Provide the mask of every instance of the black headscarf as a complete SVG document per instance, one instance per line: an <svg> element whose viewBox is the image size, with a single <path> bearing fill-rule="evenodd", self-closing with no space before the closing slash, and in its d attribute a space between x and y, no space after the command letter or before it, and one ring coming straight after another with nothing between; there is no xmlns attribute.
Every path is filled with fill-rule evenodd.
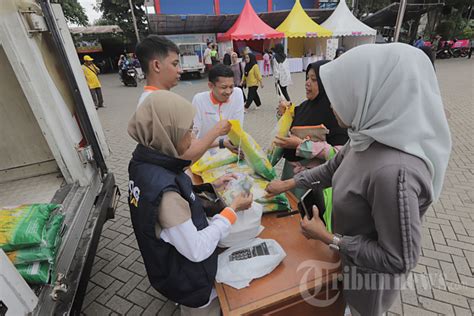
<svg viewBox="0 0 474 316"><path fill-rule="evenodd" d="M223 63L224 65L228 65L230 66L232 62L231 61L231 55L228 53L226 53L223 58Z"/></svg>
<svg viewBox="0 0 474 316"><path fill-rule="evenodd" d="M247 63L246 63L244 71L245 72L245 76L248 76L249 71L251 70L253 66L257 64L257 61L255 55L251 53L248 54L249 58L249 62Z"/></svg>
<svg viewBox="0 0 474 316"><path fill-rule="evenodd" d="M277 43L279 44L276 44L274 48L273 47L275 61L276 60L279 63L283 63L285 60L287 56L286 55L284 52L284 47L281 43Z"/></svg>
<svg viewBox="0 0 474 316"><path fill-rule="evenodd" d="M330 103L319 75L319 68L330 61L324 60L309 64L306 71L306 77L310 69L315 70L319 91L319 92L316 98L312 100L306 100L299 106L295 108L295 113L292 126L313 126L323 124L329 129L329 133L326 137L326 141L332 146L343 145L348 141L347 129L341 128L338 124L337 120L330 106ZM302 160L305 158L297 157L295 149L285 149L284 154L285 160L294 161Z"/></svg>

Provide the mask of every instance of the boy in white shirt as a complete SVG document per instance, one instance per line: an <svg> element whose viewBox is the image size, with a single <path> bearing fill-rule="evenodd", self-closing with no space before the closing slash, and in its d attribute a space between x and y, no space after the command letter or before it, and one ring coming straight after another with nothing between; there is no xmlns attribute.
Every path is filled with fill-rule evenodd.
<svg viewBox="0 0 474 316"><path fill-rule="evenodd" d="M146 75L147 85L146 85L138 103L137 108L153 91L160 90L169 90L177 85L182 71L179 64L179 49L173 42L164 37L156 35L149 35L138 44L136 48L136 54L143 70ZM180 158L186 160L196 161L210 148L215 146L216 140L219 137L227 134L231 127L230 123L226 120L221 120L218 124L214 124L213 129L209 131L206 136L197 140L193 140L190 148Z"/></svg>
<svg viewBox="0 0 474 316"><path fill-rule="evenodd" d="M195 95L192 102L197 111L194 120L194 127L197 132L197 138L202 139L206 135L218 124L224 120L239 120L243 126L244 114L244 98L241 89L234 87L233 72L229 66L222 64L216 64L209 72L209 80L208 84L210 91L202 92ZM237 147L234 146L226 136L222 136L213 143L213 147L227 148L233 152L237 152Z"/></svg>

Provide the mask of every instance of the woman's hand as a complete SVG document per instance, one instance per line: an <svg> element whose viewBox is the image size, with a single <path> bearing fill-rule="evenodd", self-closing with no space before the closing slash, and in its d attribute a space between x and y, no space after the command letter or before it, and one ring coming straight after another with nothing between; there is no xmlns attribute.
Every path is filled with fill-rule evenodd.
<svg viewBox="0 0 474 316"><path fill-rule="evenodd" d="M283 180L275 180L270 182L265 189L265 190L268 194L270 196L276 195L290 190L296 187L296 183L294 179Z"/></svg>
<svg viewBox="0 0 474 316"><path fill-rule="evenodd" d="M240 151L239 150L238 146L233 145L231 141L227 139L225 140L224 141L224 147L226 148L233 153L239 155L239 159L244 159L244 155L243 151L238 152Z"/></svg>
<svg viewBox="0 0 474 316"><path fill-rule="evenodd" d="M227 174L222 176L217 179L212 183L216 189L219 189L226 185L232 180L238 178L236 174L232 173L231 174Z"/></svg>
<svg viewBox="0 0 474 316"><path fill-rule="evenodd" d="M241 195L236 196L230 206L234 211L241 211L246 210L250 208L253 201L253 194L251 193L248 194L244 193L239 194Z"/></svg>
<svg viewBox="0 0 474 316"><path fill-rule="evenodd" d="M289 137L282 137L276 136L274 140L274 144L279 147L289 149L295 149L301 144L305 141L304 140L294 135L290 135Z"/></svg>
<svg viewBox="0 0 474 316"><path fill-rule="evenodd" d="M277 112L279 116L282 116L291 105L291 102L286 101L284 100L280 100L278 107L278 108Z"/></svg>
<svg viewBox="0 0 474 316"><path fill-rule="evenodd" d="M329 244L332 242L333 236L332 234L328 232L324 223L318 216L319 212L318 208L315 206L313 206L313 213L314 215L312 219L310 220L306 217L300 221L301 230L302 234L308 239L312 239L319 240L327 244Z"/></svg>

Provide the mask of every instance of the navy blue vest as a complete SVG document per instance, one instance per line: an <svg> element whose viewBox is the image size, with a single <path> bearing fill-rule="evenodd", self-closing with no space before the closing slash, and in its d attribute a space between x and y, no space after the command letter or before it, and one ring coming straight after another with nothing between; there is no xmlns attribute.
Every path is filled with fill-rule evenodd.
<svg viewBox="0 0 474 316"><path fill-rule="evenodd" d="M204 229L208 224L203 207L193 192L191 179L182 171L191 162L163 155L142 145L138 145L129 164L129 203L133 227L151 285L159 292L173 301L189 307L200 307L208 302L214 282L217 269L217 253L215 252L207 259L198 263L190 261L178 252L174 246L156 237L155 232L155 224L157 220L156 212L164 192L175 191L188 201L192 215L192 221L198 230Z"/></svg>

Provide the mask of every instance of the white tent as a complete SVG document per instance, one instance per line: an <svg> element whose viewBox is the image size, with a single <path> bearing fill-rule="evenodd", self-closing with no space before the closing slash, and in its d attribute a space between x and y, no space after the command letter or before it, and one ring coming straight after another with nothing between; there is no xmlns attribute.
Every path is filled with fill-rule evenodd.
<svg viewBox="0 0 474 316"><path fill-rule="evenodd" d="M362 44L373 43L375 42L377 31L364 24L353 15L347 6L345 0L340 0L340 1L337 7L328 19L320 25L328 29L333 32L333 37L339 38L338 46L344 46L344 48L349 49ZM327 56L334 56L336 47L328 48Z"/></svg>

